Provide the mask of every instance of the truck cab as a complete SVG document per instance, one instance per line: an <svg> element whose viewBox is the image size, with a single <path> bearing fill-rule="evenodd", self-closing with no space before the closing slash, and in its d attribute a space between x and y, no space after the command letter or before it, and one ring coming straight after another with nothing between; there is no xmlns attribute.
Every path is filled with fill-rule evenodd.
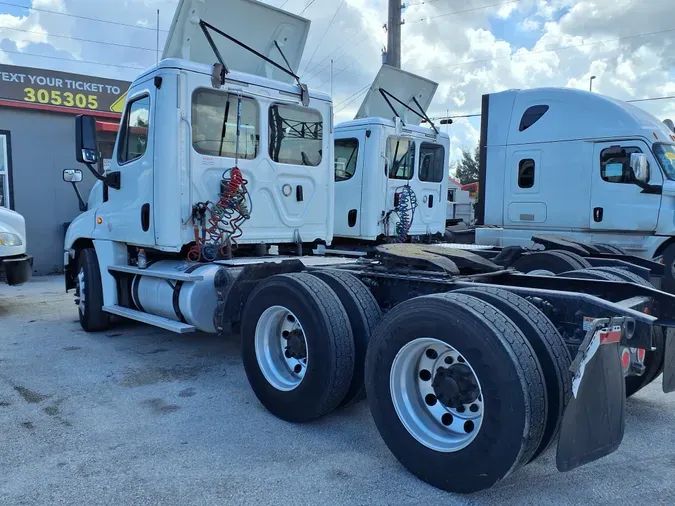
<svg viewBox="0 0 675 506"><path fill-rule="evenodd" d="M398 69L383 65L354 119L338 124L335 129L335 230L336 242L344 238L368 242L383 240L405 242L411 237L441 234L445 231L448 183L449 137L436 129L420 126L437 87L436 83Z"/></svg>
<svg viewBox="0 0 675 506"><path fill-rule="evenodd" d="M476 243L495 246L531 245L531 236L544 233L558 234L586 242L613 244L632 254L651 259L662 255L675 239L675 133L655 117L633 105L594 93L570 89L543 88L530 90L512 90L483 96L480 153L480 177L477 219L482 226L476 230Z"/></svg>
<svg viewBox="0 0 675 506"><path fill-rule="evenodd" d="M26 237L25 220L19 213L2 206L2 196L0 193L0 281L4 280L7 284L11 286L23 284L30 279L32 272L32 257L26 254Z"/></svg>

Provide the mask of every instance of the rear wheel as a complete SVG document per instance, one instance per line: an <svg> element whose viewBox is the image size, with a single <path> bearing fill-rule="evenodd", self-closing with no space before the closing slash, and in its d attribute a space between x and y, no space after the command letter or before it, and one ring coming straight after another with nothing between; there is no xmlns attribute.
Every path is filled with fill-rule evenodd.
<svg viewBox="0 0 675 506"><path fill-rule="evenodd" d="M110 321L110 314L103 312L103 298L101 276L97 256L94 248L88 248L80 251L78 257L76 284L76 288L75 293L81 327L88 332L102 331L109 327Z"/></svg>
<svg viewBox="0 0 675 506"><path fill-rule="evenodd" d="M549 319L535 306L523 298L504 289L487 287L477 287L458 290L450 293L464 293L478 298L492 305L504 313L523 333L534 350L539 361L545 378L548 401L547 421L541 444L533 456L533 460L546 451L557 438L563 414L572 394L571 358L563 338Z"/></svg>
<svg viewBox="0 0 675 506"><path fill-rule="evenodd" d="M365 397L364 380L365 358L369 341L382 316L381 310L373 295L359 279L348 273L336 271L318 270L310 273L323 281L335 292L345 309L348 316L354 340L355 355L354 374L348 391L340 405L344 406L361 400Z"/></svg>
<svg viewBox="0 0 675 506"><path fill-rule="evenodd" d="M488 488L528 462L538 449L544 432L547 404L543 373L532 348L516 325L495 307L469 295L449 293L418 297L403 303L385 316L370 342L366 362L366 386L368 401L378 430L390 450L407 469L426 482L448 491L466 493Z"/></svg>
<svg viewBox="0 0 675 506"><path fill-rule="evenodd" d="M574 253L564 251L552 250L550 251L538 251L526 254L517 259L510 267L524 273L529 273L535 275L554 275L562 272L590 267L590 264L582 257Z"/></svg>
<svg viewBox="0 0 675 506"><path fill-rule="evenodd" d="M319 417L333 410L344 398L350 386L354 369L354 343L348 316L337 296L326 283L306 273L274 275L259 284L249 297L242 317L242 358L249 383L260 402L275 416L291 422L305 422Z"/></svg>
<svg viewBox="0 0 675 506"><path fill-rule="evenodd" d="M592 244L603 253L623 255L627 253L619 247L609 244L600 243L598 244Z"/></svg>
<svg viewBox="0 0 675 506"><path fill-rule="evenodd" d="M637 284L642 286L646 286L651 288L655 288L651 283L640 276L632 272L622 268L618 267L593 267L593 271L601 271L608 272L615 275L620 277L626 281Z"/></svg>

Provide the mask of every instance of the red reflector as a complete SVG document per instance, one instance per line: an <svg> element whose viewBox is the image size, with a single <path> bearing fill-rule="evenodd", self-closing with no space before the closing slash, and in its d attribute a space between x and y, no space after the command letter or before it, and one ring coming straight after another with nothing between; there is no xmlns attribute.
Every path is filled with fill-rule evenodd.
<svg viewBox="0 0 675 506"><path fill-rule="evenodd" d="M619 343L621 335L621 330L601 331L600 334L600 345L606 344Z"/></svg>
<svg viewBox="0 0 675 506"><path fill-rule="evenodd" d="M624 349L622 353L621 358L622 368L627 371L630 366L630 354L628 350Z"/></svg>
<svg viewBox="0 0 675 506"><path fill-rule="evenodd" d="M637 356L639 361L642 362L644 361L646 354L646 350L644 349L638 349L637 352Z"/></svg>

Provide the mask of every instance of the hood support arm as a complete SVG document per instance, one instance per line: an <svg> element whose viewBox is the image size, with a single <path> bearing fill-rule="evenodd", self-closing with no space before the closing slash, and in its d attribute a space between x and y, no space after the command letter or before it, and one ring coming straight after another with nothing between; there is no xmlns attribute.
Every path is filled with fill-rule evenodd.
<svg viewBox="0 0 675 506"><path fill-rule="evenodd" d="M408 105L403 102L394 95L382 88L379 88L379 91L382 96L394 113L396 117L400 117L398 113L393 105L389 99L390 98L397 102L411 112L424 120L428 121L436 134L439 133L436 127L417 100L413 95L412 99L420 110L419 112L415 110Z"/></svg>

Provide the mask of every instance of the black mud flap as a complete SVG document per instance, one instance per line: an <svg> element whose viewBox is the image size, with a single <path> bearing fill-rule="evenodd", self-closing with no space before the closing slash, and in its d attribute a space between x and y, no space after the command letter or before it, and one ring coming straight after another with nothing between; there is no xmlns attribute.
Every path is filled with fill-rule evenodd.
<svg viewBox="0 0 675 506"><path fill-rule="evenodd" d="M573 377L573 396L568 405L563 417L557 451L557 469L562 472L571 470L610 454L619 447L624 434L625 382L620 360L619 344L625 323L613 320L609 326L609 319L595 320L592 328L588 332L571 367Z"/></svg>
<svg viewBox="0 0 675 506"><path fill-rule="evenodd" d="M662 385L664 393L669 393L675 391L675 329L669 327L665 332L664 347L665 345L664 358L663 381Z"/></svg>

